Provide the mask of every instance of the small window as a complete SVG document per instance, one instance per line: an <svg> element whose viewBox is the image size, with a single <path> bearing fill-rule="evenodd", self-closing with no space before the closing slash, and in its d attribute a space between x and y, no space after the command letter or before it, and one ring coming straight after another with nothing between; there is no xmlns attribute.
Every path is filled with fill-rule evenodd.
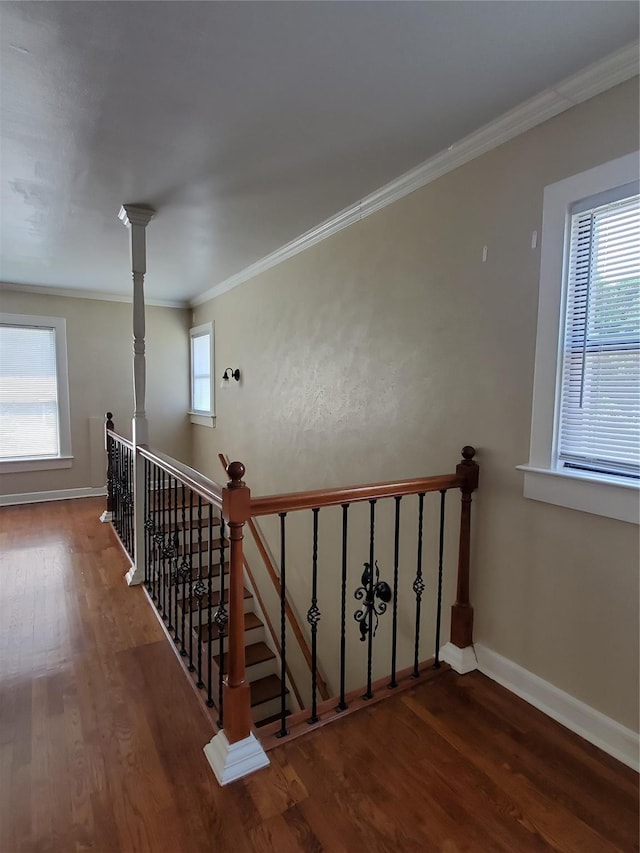
<svg viewBox="0 0 640 853"><path fill-rule="evenodd" d="M557 460L560 467L638 479L640 467L640 195L633 194L634 184L616 190L617 199L603 203L603 198L591 198L573 206L570 222L570 244L566 294L566 311L561 391L558 418Z"/></svg>
<svg viewBox="0 0 640 853"><path fill-rule="evenodd" d="M195 327L190 330L191 352L191 408L190 413L192 422L201 425L213 426L214 406L214 371L213 367L214 355L213 325L209 323Z"/></svg>
<svg viewBox="0 0 640 853"><path fill-rule="evenodd" d="M638 151L546 186L544 192L538 314L529 463L518 467L524 471L524 497L636 524L640 523L640 481L638 477L640 442L640 267Z"/></svg>
<svg viewBox="0 0 640 853"><path fill-rule="evenodd" d="M12 472L71 466L71 448L66 345L66 324L64 318L23 315L0 314L0 462L2 472Z"/></svg>

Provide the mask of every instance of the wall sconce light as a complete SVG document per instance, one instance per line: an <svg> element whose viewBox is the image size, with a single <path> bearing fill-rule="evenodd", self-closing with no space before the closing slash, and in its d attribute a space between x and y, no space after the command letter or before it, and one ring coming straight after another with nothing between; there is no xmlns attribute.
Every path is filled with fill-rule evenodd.
<svg viewBox="0 0 640 853"><path fill-rule="evenodd" d="M220 385L220 389L226 389L232 387L230 381L232 378L237 382L239 382L241 374L239 369L226 368L223 374Z"/></svg>

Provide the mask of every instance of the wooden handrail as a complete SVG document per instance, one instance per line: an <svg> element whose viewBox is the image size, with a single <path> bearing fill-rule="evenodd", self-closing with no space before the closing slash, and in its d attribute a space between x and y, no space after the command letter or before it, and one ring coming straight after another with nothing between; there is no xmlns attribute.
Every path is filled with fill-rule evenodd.
<svg viewBox="0 0 640 853"><path fill-rule="evenodd" d="M438 491L461 487L463 482L461 476L457 473L451 474L347 487L255 497L251 499L251 516L260 516L307 509L354 503L362 501Z"/></svg>
<svg viewBox="0 0 640 853"><path fill-rule="evenodd" d="M252 518L248 518L247 524L278 597L281 595L280 578L263 541L261 534ZM287 600L285 604L286 614L306 662L310 670L312 665L311 652L295 614ZM324 680L318 673L317 687L321 697L325 700L329 698L329 692ZM260 604L268 622L275 643L280 654L280 645L269 619L266 609ZM299 695L287 664L287 670L295 693L301 707L304 707ZM219 453L218 458L225 471L227 470L229 463L224 454ZM258 594L258 588L245 559L245 564L256 592Z"/></svg>
<svg viewBox="0 0 640 853"><path fill-rule="evenodd" d="M106 429L106 435L110 437L114 440L124 445L133 450L133 444L132 442L116 432L115 430L110 429Z"/></svg>
<svg viewBox="0 0 640 853"><path fill-rule="evenodd" d="M153 450L145 445L138 445L138 451L142 457L153 463L181 482L206 501L221 509L223 504L222 487L190 467L161 452Z"/></svg>

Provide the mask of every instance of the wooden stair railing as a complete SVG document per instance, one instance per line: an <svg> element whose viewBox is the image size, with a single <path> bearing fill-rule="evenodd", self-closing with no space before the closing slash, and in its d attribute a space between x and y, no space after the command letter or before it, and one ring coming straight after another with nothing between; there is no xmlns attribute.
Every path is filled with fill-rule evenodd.
<svg viewBox="0 0 640 853"><path fill-rule="evenodd" d="M281 588L279 576L267 549L262 536L253 518L249 517L247 521L247 525L279 600L281 596ZM285 605L285 613L308 668L311 670L312 664L312 658L310 649L298 620L288 600ZM272 623L254 575L245 557L245 566L259 601L260 607L266 618L271 635L279 655L281 655L280 641ZM300 708L304 707L302 697L288 664L286 664L286 671ZM323 677L318 673L318 690L323 700L329 699L330 695ZM219 453L218 458L226 474L230 463L224 454Z"/></svg>

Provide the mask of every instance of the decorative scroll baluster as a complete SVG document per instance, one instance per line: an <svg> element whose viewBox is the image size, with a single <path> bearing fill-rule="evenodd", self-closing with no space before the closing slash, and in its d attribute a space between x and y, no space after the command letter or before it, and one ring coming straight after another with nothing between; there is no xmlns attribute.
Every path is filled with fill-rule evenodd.
<svg viewBox="0 0 640 853"><path fill-rule="evenodd" d="M161 598L161 613L163 620L166 620L166 545L165 537L166 519L166 489L165 472L162 470L161 479L162 477L161 492L161 541L160 550L161 572L160 596Z"/></svg>
<svg viewBox="0 0 640 853"><path fill-rule="evenodd" d="M280 523L280 632L281 658L281 696L280 729L275 736L280 738L287 735L286 720L287 713L286 704L286 513L279 513Z"/></svg>
<svg viewBox="0 0 640 853"><path fill-rule="evenodd" d="M213 522L212 507L209 505L208 530L208 571L207 594L207 685L207 698L206 703L208 707L212 707L214 703L212 697L212 655L211 651L212 613L212 585L213 563ZM199 632L199 639L201 645L203 641L202 632ZM221 563L221 573L223 573L224 569Z"/></svg>
<svg viewBox="0 0 640 853"><path fill-rule="evenodd" d="M375 555L375 514L376 500L370 500L370 539L368 599L373 599L373 594ZM374 632L373 627L370 623L368 634L367 659L367 688L364 698L368 699L372 698L372 662L373 638Z"/></svg>
<svg viewBox="0 0 640 853"><path fill-rule="evenodd" d="M313 536L312 559L312 590L311 605L307 613L307 620L311 628L311 637L312 645L311 649L312 661L311 675L312 681L312 701L310 723L318 722L317 707L317 627L321 617L317 604L318 539L318 522L319 508L313 508Z"/></svg>
<svg viewBox="0 0 640 853"><path fill-rule="evenodd" d="M224 571L225 561L225 521L221 518L220 531L220 563L221 567L220 582L220 598L218 607L214 619L218 629L219 668L218 685L218 719L217 724L221 729L223 725L223 709L224 695L223 684L225 664L224 643L226 635L226 628L228 619L228 615L225 603L225 575Z"/></svg>
<svg viewBox="0 0 640 853"><path fill-rule="evenodd" d="M189 661L188 668L190 672L196 671L193 661L193 630L194 626L193 622L194 618L193 603L193 561L190 557L190 570L188 575L189 615L189 648L188 653ZM193 492L189 489L189 541L188 549L191 556L192 553L192 545L191 541L193 528Z"/></svg>
<svg viewBox="0 0 640 853"><path fill-rule="evenodd" d="M114 505L113 459L114 451L114 439L107 433L114 430L113 414L110 412L106 412L105 419L105 447L107 455L107 488L106 515L100 520L109 521L113 521Z"/></svg>
<svg viewBox="0 0 640 853"><path fill-rule="evenodd" d="M393 591L392 643L391 662L391 676L389 688L393 688L397 687L396 673L397 661L397 629L398 607L398 583L399 561L399 543L400 521L400 508L401 496L395 496L394 547Z"/></svg>
<svg viewBox="0 0 640 853"><path fill-rule="evenodd" d="M199 625L202 621L202 600L206 590L202 577L203 544L202 541L202 498L198 495L197 513L198 525L197 548L198 570L198 575L194 590L195 595L198 603L198 613ZM197 647L197 679L196 686L201 690L204 686L202 679L202 643L198 642Z"/></svg>
<svg viewBox="0 0 640 853"><path fill-rule="evenodd" d="M168 570L166 574L167 600L167 627L170 632L173 628L172 620L173 610L173 568L175 561L174 556L173 541L173 536L174 532L173 523L173 485L171 476L168 476L167 524L167 533L165 543L165 556L168 561Z"/></svg>
<svg viewBox="0 0 640 853"><path fill-rule="evenodd" d="M186 513L186 495L185 484L181 485L181 503L182 529L183 537L182 556L179 565L179 574L182 582L181 601L181 608L180 653L182 657L187 655L185 639L186 625L186 610L187 606L186 591L186 579L188 571L190 571L190 549L191 529L187 528Z"/></svg>
<svg viewBox="0 0 640 853"><path fill-rule="evenodd" d="M348 524L348 516L349 504L342 504L342 543L341 566L341 623L340 646L340 696L337 710L342 711L347 709L345 698L346 647L346 591L347 569L347 546Z"/></svg>
<svg viewBox="0 0 640 853"><path fill-rule="evenodd" d="M174 640L177 646L179 639L178 627L179 623L178 602L179 594L179 576L180 554L180 538L179 533L178 510L179 497L178 492L178 480L174 479L173 524L173 566L171 574L171 582L173 590L173 600L174 608L173 612Z"/></svg>
<svg viewBox="0 0 640 853"><path fill-rule="evenodd" d="M425 587L422 570L423 532L424 508L424 493L419 493L418 528L417 563L416 577L413 584L413 588L416 598L415 634L414 655L413 677L417 678L419 675L419 653L420 633L421 611L421 602Z"/></svg>
<svg viewBox="0 0 640 853"><path fill-rule="evenodd" d="M434 668L440 668L440 661L439 657L440 649L441 616L442 604L443 563L444 549L445 511L445 506L446 490L440 490L440 513L439 536L438 578L437 604L435 646L435 657Z"/></svg>
<svg viewBox="0 0 640 853"><path fill-rule="evenodd" d="M150 565L149 554L149 534L148 530L149 504L149 464L147 458L144 461L144 526L145 530L144 545L144 584L148 591L150 587L149 574Z"/></svg>

